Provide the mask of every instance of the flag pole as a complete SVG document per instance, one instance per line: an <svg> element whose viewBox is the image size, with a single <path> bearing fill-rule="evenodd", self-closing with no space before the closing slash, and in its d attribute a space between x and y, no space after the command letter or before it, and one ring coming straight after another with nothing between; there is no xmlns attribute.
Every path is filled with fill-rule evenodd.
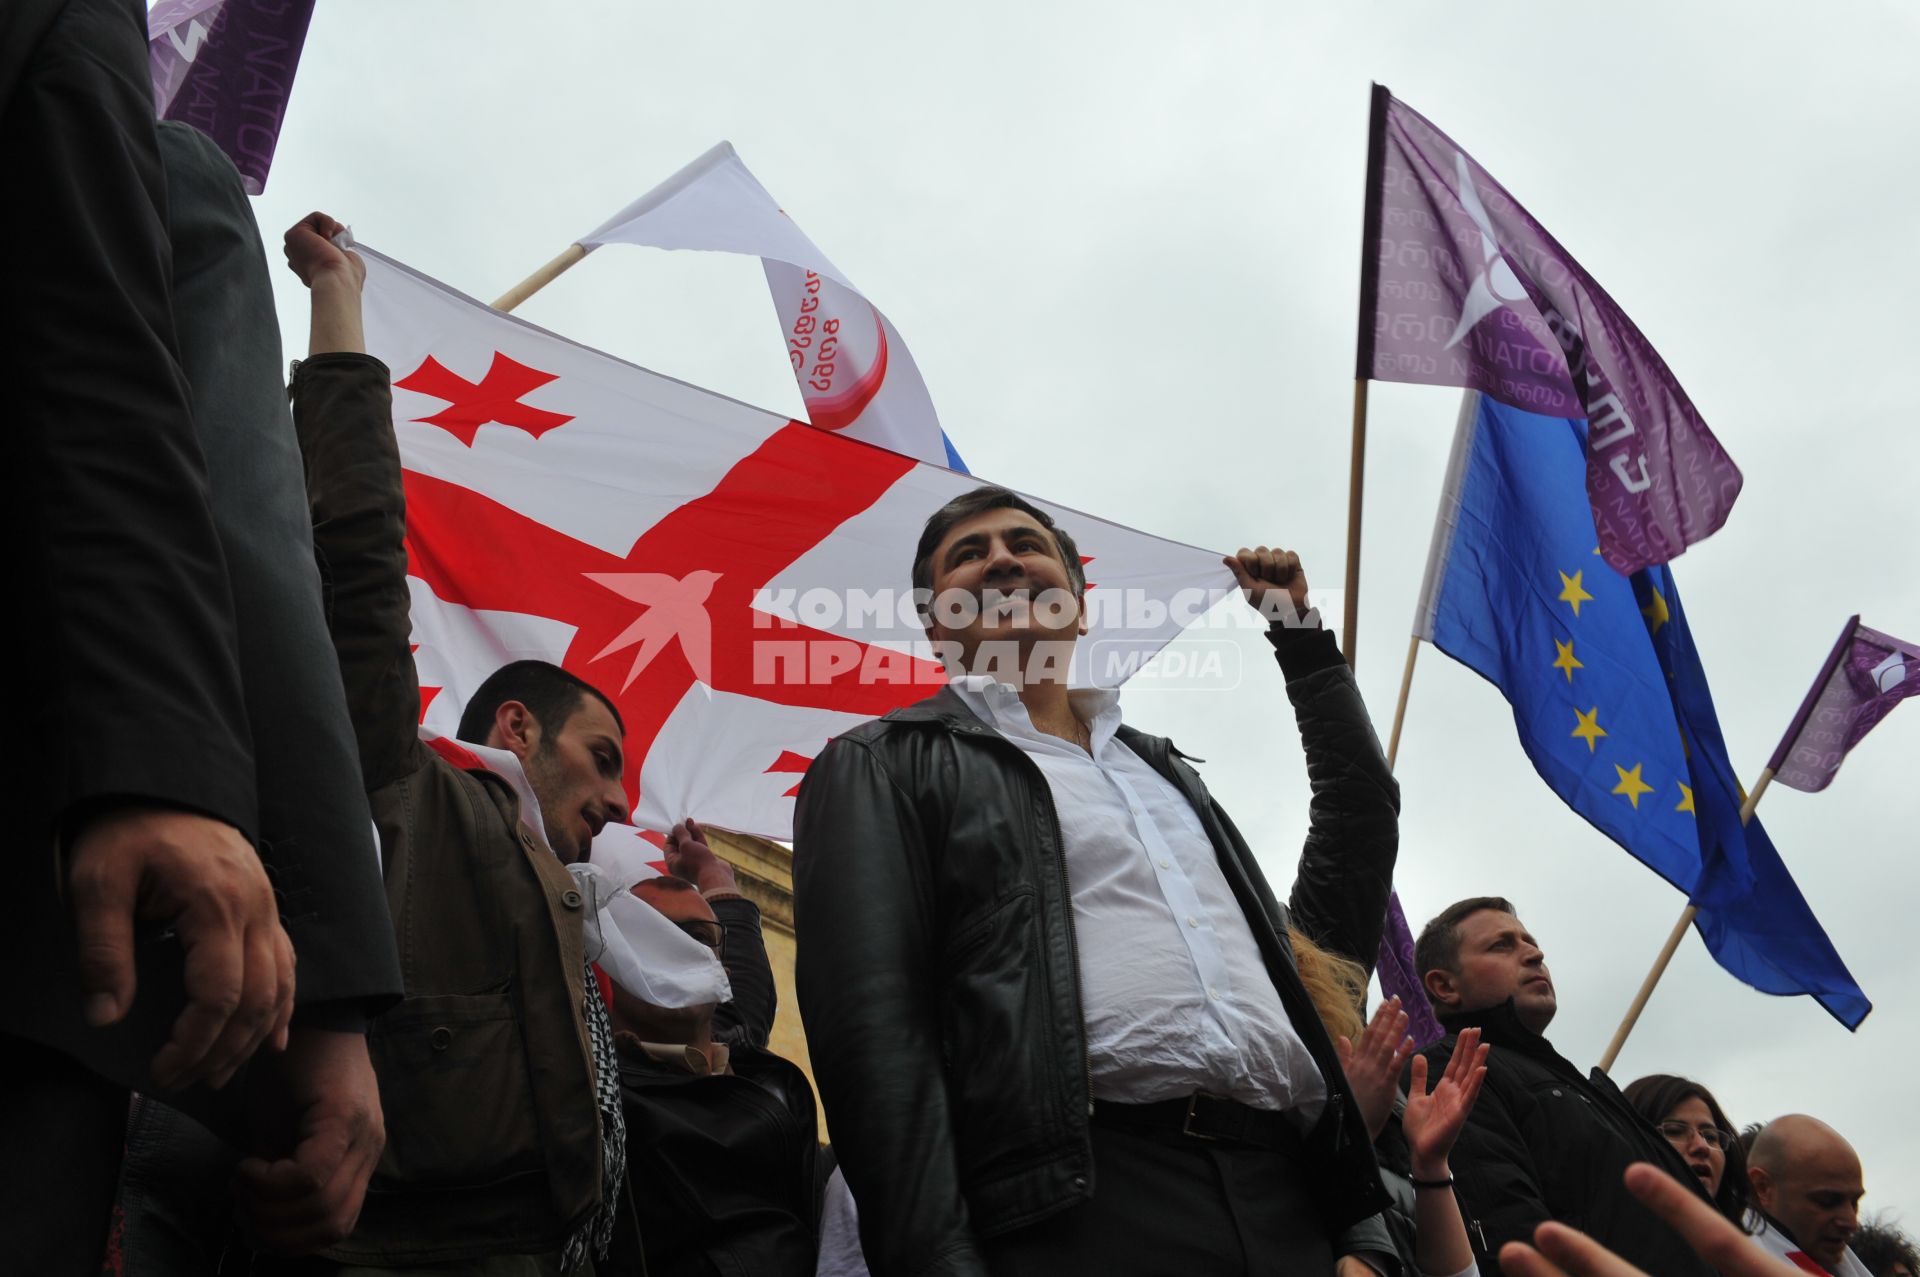
<svg viewBox="0 0 1920 1277"><path fill-rule="evenodd" d="M1394 713L1386 755L1390 772L1394 770L1409 694L1421 637L1416 633L1410 639L1396 706Z"/></svg>
<svg viewBox="0 0 1920 1277"><path fill-rule="evenodd" d="M1602 1056L1598 1066L1602 1072L1609 1071L1646 1005L1654 988L1660 980L1697 913L1697 908L1689 902L1680 916ZM1773 767L1763 768L1755 784L1745 797L1740 812L1741 825L1748 824L1758 803L1774 776Z"/></svg>
<svg viewBox="0 0 1920 1277"><path fill-rule="evenodd" d="M1340 647L1350 667L1357 667L1357 634L1363 497L1369 380L1373 362L1374 314L1377 307L1378 277L1378 247L1381 219L1381 177L1384 167L1384 136L1390 94L1384 85L1371 84L1368 146L1363 203L1363 235L1356 334L1356 362L1353 406L1346 574Z"/></svg>
<svg viewBox="0 0 1920 1277"><path fill-rule="evenodd" d="M585 257L588 250L580 244L574 243L493 302L491 308L503 312L510 312Z"/></svg>

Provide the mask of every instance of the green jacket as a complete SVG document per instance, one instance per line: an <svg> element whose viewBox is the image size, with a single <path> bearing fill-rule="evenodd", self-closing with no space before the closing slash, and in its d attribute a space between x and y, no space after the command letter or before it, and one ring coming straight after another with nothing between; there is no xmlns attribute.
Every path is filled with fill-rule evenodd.
<svg viewBox="0 0 1920 1277"><path fill-rule="evenodd" d="M384 880L405 982L405 1000L372 1022L368 1035L387 1127L387 1144L353 1236L327 1254L345 1262L426 1264L500 1253L556 1251L593 1211L599 1199L601 1155L591 1049L584 1018L583 900L562 863L521 828L518 797L502 778L449 764L419 740L420 696L411 651L401 466L391 421L388 369L369 355L324 353L298 365L291 387L331 633L341 669L382 854Z"/></svg>

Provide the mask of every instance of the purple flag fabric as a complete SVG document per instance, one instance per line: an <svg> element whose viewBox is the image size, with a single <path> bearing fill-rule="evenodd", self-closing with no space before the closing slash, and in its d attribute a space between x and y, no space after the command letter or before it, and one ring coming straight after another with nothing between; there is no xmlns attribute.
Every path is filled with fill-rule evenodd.
<svg viewBox="0 0 1920 1277"><path fill-rule="evenodd" d="M1385 928L1377 960L1377 971L1383 995L1401 998L1402 1008L1409 1017L1408 1033L1421 1050L1443 1039L1447 1034L1437 1021L1419 976L1414 959L1414 940L1396 891L1390 894Z"/></svg>
<svg viewBox="0 0 1920 1277"><path fill-rule="evenodd" d="M1830 784L1847 753L1903 699L1920 693L1920 647L1860 625L1858 615L1849 620L1820 674L1768 765L1779 783L1807 792L1818 792Z"/></svg>
<svg viewBox="0 0 1920 1277"><path fill-rule="evenodd" d="M315 0L163 0L149 13L149 48L157 117L184 122L206 134L233 160L250 195L263 191Z"/></svg>
<svg viewBox="0 0 1920 1277"><path fill-rule="evenodd" d="M1587 487L1603 558L1623 575L1670 560L1723 525L1743 479L1659 355L1608 295L1508 192L1430 122L1376 84L1370 149L1357 377L1465 387L1527 412L1589 421Z"/></svg>

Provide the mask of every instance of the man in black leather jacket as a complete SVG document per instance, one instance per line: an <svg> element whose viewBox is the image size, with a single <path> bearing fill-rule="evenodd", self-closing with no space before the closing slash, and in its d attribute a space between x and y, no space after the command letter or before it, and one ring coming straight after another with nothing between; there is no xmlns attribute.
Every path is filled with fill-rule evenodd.
<svg viewBox="0 0 1920 1277"><path fill-rule="evenodd" d="M1276 901L1239 833L1171 742L1122 726L1113 692L1066 692L1065 659L1085 625L1077 547L1045 514L1004 489L980 489L935 513L916 553L914 586L932 592L924 616L954 680L934 696L841 735L815 761L799 794L795 846L799 994L812 1059L874 1274L1006 1274L1053 1271L1346 1273L1397 1270L1376 1211L1384 1203L1363 1124L1294 966L1286 926L1338 938L1340 950L1372 955L1379 938L1397 842L1397 794L1348 668L1304 600L1307 587L1296 556L1263 548L1226 560L1250 601L1264 612L1300 723L1313 788L1312 825L1289 905Z"/></svg>

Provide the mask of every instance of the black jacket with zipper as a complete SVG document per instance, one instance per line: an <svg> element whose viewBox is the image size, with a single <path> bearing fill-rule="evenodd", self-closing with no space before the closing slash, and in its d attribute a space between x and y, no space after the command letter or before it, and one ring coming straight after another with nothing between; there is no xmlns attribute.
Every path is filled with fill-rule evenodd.
<svg viewBox="0 0 1920 1277"><path fill-rule="evenodd" d="M1497 1274L1499 1248L1510 1240L1531 1241L1537 1224L1552 1219L1576 1227L1646 1272L1666 1277L1711 1277L1712 1270L1681 1237L1630 1194L1621 1179L1627 1166L1639 1160L1653 1163L1698 1190L1699 1182L1664 1137L1627 1102L1610 1078L1597 1068L1585 1077L1543 1037L1522 1025L1510 1000L1497 1007L1441 1018L1450 1035L1427 1051L1430 1078L1440 1077L1463 1029L1478 1026L1491 1049L1482 1090L1451 1155L1457 1195L1482 1274Z"/></svg>
<svg viewBox="0 0 1920 1277"><path fill-rule="evenodd" d="M1043 775L1019 747L979 720L949 688L835 738L812 765L799 795L795 842L798 993L815 1071L847 1182L859 1204L865 1256L874 1274L986 1274L977 1240L1036 1222L1096 1192L1088 1130L1091 1101L1072 909L1059 818ZM1299 721L1313 790L1311 825L1289 908L1274 898L1246 842L1171 742L1122 726L1118 738L1179 789L1198 813L1292 1023L1323 1074L1330 1099L1307 1141L1319 1207L1341 1249L1392 1252L1376 1213L1385 1202L1363 1123L1349 1095L1331 1042L1300 983L1286 934L1290 913L1305 932L1356 937L1369 957L1379 938L1397 845L1397 793L1350 672L1324 631L1275 629L1274 642Z"/></svg>

